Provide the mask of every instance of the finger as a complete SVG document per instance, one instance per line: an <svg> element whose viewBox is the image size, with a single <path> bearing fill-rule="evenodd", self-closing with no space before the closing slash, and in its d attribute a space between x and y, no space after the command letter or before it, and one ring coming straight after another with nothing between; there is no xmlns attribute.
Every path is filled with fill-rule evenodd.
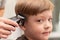
<svg viewBox="0 0 60 40"><path fill-rule="evenodd" d="M7 35L0 34L0 38L7 38L9 36Z"/></svg>
<svg viewBox="0 0 60 40"><path fill-rule="evenodd" d="M0 33L6 35L10 35L11 33L12 32L7 30L1 29L0 28Z"/></svg>
<svg viewBox="0 0 60 40"><path fill-rule="evenodd" d="M0 28L3 28L7 30L12 30L13 32L16 28L10 25L2 23L1 21L0 23Z"/></svg>
<svg viewBox="0 0 60 40"><path fill-rule="evenodd" d="M4 23L12 25L18 27L19 26L16 22L9 19L1 18L0 16L0 21L3 21Z"/></svg>

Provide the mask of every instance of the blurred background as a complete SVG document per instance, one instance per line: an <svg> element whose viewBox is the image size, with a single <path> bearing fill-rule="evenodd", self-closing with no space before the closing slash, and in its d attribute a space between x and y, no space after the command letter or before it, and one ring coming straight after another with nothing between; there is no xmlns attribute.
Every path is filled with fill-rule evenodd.
<svg viewBox="0 0 60 40"><path fill-rule="evenodd" d="M60 40L60 0L50 0L54 3L55 7L53 14L53 31L50 36L49 40ZM6 18L10 18L14 16L15 16L15 10L14 12L15 5L17 0L3 0L3 5L6 7L2 9L6 9L4 11L3 17ZM22 32L23 33L21 29L17 28L15 32L11 32L13 33L5 40L14 40L18 37L21 36ZM0 39L1 40L2 40L4 39ZM1 2L0 4L1 6ZM1 1L2 0L0 0L0 1ZM2 14L1 13L1 15L2 15Z"/></svg>

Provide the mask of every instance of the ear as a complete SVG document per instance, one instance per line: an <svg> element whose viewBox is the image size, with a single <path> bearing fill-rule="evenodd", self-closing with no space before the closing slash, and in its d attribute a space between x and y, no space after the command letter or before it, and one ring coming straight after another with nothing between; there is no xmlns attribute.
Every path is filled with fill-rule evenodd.
<svg viewBox="0 0 60 40"><path fill-rule="evenodd" d="M26 30L25 26L20 26L20 27L24 32Z"/></svg>

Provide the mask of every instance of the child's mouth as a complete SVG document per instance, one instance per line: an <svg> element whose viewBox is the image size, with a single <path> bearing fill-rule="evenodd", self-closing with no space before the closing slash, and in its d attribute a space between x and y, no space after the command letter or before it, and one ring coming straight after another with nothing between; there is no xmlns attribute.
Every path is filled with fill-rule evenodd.
<svg viewBox="0 0 60 40"><path fill-rule="evenodd" d="M48 36L50 33L50 31L46 32L41 33L46 36Z"/></svg>

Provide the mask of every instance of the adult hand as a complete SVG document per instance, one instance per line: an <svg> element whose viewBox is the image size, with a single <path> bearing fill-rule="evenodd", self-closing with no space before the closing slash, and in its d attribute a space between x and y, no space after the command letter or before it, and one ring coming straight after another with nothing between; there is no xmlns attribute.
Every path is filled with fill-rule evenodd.
<svg viewBox="0 0 60 40"><path fill-rule="evenodd" d="M15 22L9 19L1 18L0 16L0 38L7 38L11 33L11 31L15 31L16 27L20 26Z"/></svg>

